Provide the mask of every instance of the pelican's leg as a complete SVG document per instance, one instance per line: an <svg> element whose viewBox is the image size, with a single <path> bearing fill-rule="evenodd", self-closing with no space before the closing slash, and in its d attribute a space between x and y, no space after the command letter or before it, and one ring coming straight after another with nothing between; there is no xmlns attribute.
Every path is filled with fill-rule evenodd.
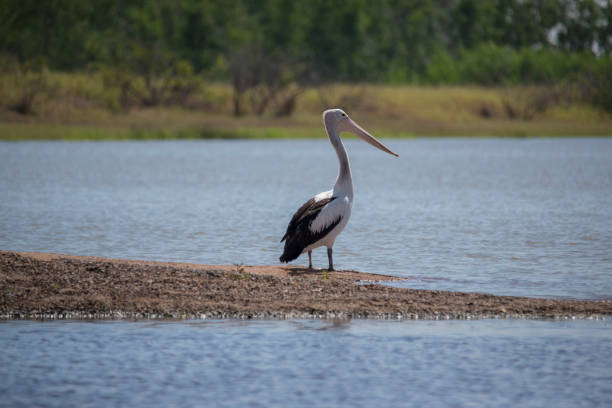
<svg viewBox="0 0 612 408"><path fill-rule="evenodd" d="M308 251L309 265L309 269L312 269L312 261L311 257L312 255L312 251L310 251L312 250Z"/></svg>
<svg viewBox="0 0 612 408"><path fill-rule="evenodd" d="M329 271L333 271L334 270L333 266L332 253L332 249L330 246L328 249L327 247L327 251L329 263L329 267L328 269Z"/></svg>

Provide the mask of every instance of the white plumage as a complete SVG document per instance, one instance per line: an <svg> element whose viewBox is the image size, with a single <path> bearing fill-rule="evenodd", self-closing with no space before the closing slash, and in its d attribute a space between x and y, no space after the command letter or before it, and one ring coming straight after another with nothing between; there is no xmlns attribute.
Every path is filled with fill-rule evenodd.
<svg viewBox="0 0 612 408"><path fill-rule="evenodd" d="M336 237L340 234L347 224L350 217L352 206L352 198L347 195L340 197L337 195L332 195L333 190L318 194L324 194L328 197L338 197L324 206L314 220L310 224L309 229L315 234L319 233L339 218L342 220L326 235L321 239L305 248L302 253L309 251L322 246L333 247Z"/></svg>
<svg viewBox="0 0 612 408"><path fill-rule="evenodd" d="M332 109L323 112L323 120L329 139L337 154L339 162L339 170L337 179L333 189L318 194L301 206L293 216L281 241L285 241L284 251L280 258L280 262L289 262L297 258L302 253L307 252L309 256L309 268L312 268L311 251L316 248L323 246L327 247L329 266L329 270L333 270L332 250L335 240L345 227L350 217L353 198L353 188L351 171L347 153L339 135L339 131L350 131L372 145L392 155L398 156L354 122L341 109Z"/></svg>

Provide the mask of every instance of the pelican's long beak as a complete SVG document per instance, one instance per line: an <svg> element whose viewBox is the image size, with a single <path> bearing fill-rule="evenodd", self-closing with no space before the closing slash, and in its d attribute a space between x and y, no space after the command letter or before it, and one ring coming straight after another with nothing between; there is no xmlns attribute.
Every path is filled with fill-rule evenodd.
<svg viewBox="0 0 612 408"><path fill-rule="evenodd" d="M352 120L353 119L348 118L346 125L346 130L358 136L366 142L379 149L395 156L398 157L400 156L388 148L382 143Z"/></svg>

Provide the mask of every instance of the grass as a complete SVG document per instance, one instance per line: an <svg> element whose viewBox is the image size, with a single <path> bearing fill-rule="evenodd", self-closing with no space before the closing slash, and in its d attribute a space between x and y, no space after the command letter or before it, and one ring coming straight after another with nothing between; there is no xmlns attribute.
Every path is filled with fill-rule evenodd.
<svg viewBox="0 0 612 408"><path fill-rule="evenodd" d="M234 271L230 271L229 276L233 279L249 279L251 275L244 271L244 265L241 263L234 263L235 270Z"/></svg>
<svg viewBox="0 0 612 408"><path fill-rule="evenodd" d="M0 109L0 140L93 140L245 138L250 139L313 138L325 136L321 121L321 111L328 106L344 107L355 120L378 137L466 136L473 137L515 137L612 136L612 116L603 113L588 105L560 100L554 96L552 88L536 87L493 88L462 86L397 86L364 84L352 85L332 85L316 90L311 88L301 95L294 115L288 118L248 115L236 119L230 114L232 91L228 84L218 83L208 84L190 98L185 107L136 107L125 113L117 112L112 103L117 94L114 90L105 89L101 75L46 73L45 88L34 100L31 114L23 115L9 109L19 103L21 83L8 75L0 76L0 99L5 104Z"/></svg>

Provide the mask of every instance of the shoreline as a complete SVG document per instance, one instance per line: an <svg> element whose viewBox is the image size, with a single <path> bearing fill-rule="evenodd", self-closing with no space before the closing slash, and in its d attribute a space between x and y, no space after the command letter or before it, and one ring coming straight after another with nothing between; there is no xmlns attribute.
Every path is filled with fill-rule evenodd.
<svg viewBox="0 0 612 408"><path fill-rule="evenodd" d="M559 93L550 85L521 85L503 86L387 84L360 82L350 84L330 83L324 87L334 99L322 104L320 89L306 88L296 101L295 111L290 116L278 117L269 112L260 116L248 109L240 118L233 115L233 88L229 82L209 82L192 101L196 104L187 107L176 104L154 106L138 103L125 110L109 106L109 98L99 93L104 81L99 74L55 72L49 72L49 81L60 86L50 98L37 98L30 114L24 115L9 109L0 109L0 140L20 141L31 140L100 140L265 139L299 139L326 138L321 121L321 113L329 104L338 105L344 99L353 99L359 95L366 103L351 102L344 108L377 138L481 137L490 138L558 137L612 137L612 114L587 103L572 99L563 101L549 98ZM0 82L4 81L11 100L18 92L19 88L12 77L0 74ZM547 102L537 111L532 110L543 97Z"/></svg>
<svg viewBox="0 0 612 408"><path fill-rule="evenodd" d="M612 315L612 301L551 299L403 288L373 284L402 279L398 277L353 271L325 272L296 266L201 265L195 264L112 259L96 257L24 252L0 251L0 320L28 319L32 320L71 319L81 320L100 319L323 319L444 319L522 318L533 319L604 319Z"/></svg>
<svg viewBox="0 0 612 408"><path fill-rule="evenodd" d="M58 123L51 121L29 122L7 121L0 118L0 142L61 141L86 142L147 141L214 140L308 140L326 138L320 126L304 125L288 126L284 124L268 123L259 123L250 128L242 127L236 124L210 125L203 124L198 127L179 128L166 126L134 127L118 125ZM590 127L576 125L560 128L551 123L535 124L521 122L501 121L501 123L486 123L476 122L463 128L440 125L429 128L424 125L414 127L410 130L384 129L376 127L373 131L383 139L451 139L455 138L484 139L503 139L526 138L531 139L612 138L612 127L607 124L596 124Z"/></svg>

